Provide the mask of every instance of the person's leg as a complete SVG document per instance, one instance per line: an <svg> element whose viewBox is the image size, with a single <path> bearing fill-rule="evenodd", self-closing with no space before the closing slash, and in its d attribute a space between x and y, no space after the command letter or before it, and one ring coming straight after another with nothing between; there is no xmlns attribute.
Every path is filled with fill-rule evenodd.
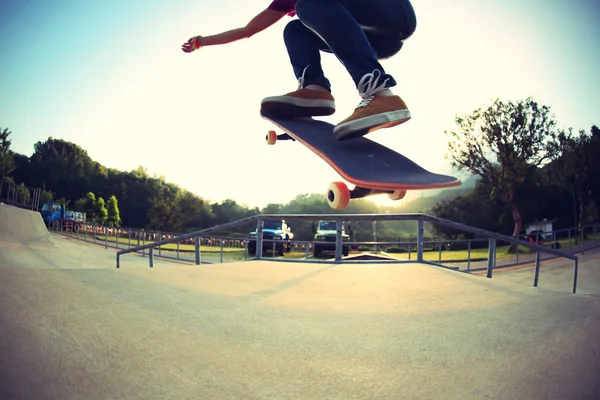
<svg viewBox="0 0 600 400"><path fill-rule="evenodd" d="M385 38L386 43L394 42L399 49L403 40L414 32L416 25L416 19L409 0L297 0L296 12L301 22L318 35L338 58L350 73L363 100L357 107L352 115L338 124L334 131L336 138L342 140L361 136L378 129L398 125L410 119L410 114L403 100L388 89L396 85L395 79L385 71L379 62L379 58L385 58L382 49L377 49L378 44L383 44L384 40L377 41L372 38Z"/></svg>
<svg viewBox="0 0 600 400"><path fill-rule="evenodd" d="M284 28L284 40L296 79L298 79L298 87L296 91L279 96L266 97L261 103L261 109L277 116L291 117L303 117L332 115L335 111L335 103L331 91L330 82L325 76L321 66L321 58L320 51L328 49L326 44L299 20L293 20Z"/></svg>
<svg viewBox="0 0 600 400"><path fill-rule="evenodd" d="M310 30L299 20L294 20L288 24L284 30L284 41L296 79L301 80L302 88L311 85L317 85L331 92L331 86L329 81L325 76L321 64L321 56L320 51L328 51L327 44Z"/></svg>
<svg viewBox="0 0 600 400"><path fill-rule="evenodd" d="M296 13L301 22L322 39L347 69L354 81L357 87L363 76L376 70L383 72L383 80L388 79L387 87L392 87L396 85L394 78L386 74L378 59L377 51L369 40L368 35L389 37L398 43L413 33L416 25L413 9L408 0L297 0Z"/></svg>
<svg viewBox="0 0 600 400"><path fill-rule="evenodd" d="M402 46L402 40L412 34L416 26L416 20L409 0L298 0L296 8L300 21L322 40L317 40L293 20L286 28L285 39L296 76L299 80L299 90L286 95L266 98L261 105L264 110L286 117L329 115L335 111L333 97L322 92L307 89L318 88L330 90L329 84L322 72L318 50L333 52L346 67L353 78L363 100L352 115L337 126L335 134L338 139L345 139L363 135L380 128L393 126L409 120L410 115L404 102L386 89L396 84L394 78L386 74L377 59L387 58L398 52Z"/></svg>

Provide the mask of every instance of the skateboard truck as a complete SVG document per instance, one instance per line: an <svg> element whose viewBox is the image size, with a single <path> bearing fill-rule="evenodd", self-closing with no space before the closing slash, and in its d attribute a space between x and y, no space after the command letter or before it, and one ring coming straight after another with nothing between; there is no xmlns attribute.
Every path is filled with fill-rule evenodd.
<svg viewBox="0 0 600 400"><path fill-rule="evenodd" d="M382 194L387 194L390 199L395 201L403 199L406 194L406 190L387 190L373 189L356 186L354 189L350 190L344 182L334 182L329 185L327 192L327 201L331 208L338 210L346 208L348 206L351 199L363 198L368 196Z"/></svg>
<svg viewBox="0 0 600 400"><path fill-rule="evenodd" d="M297 141L294 138L286 133L281 134L277 135L275 131L271 130L269 130L266 136L266 140L268 145L273 145L279 140L288 140Z"/></svg>

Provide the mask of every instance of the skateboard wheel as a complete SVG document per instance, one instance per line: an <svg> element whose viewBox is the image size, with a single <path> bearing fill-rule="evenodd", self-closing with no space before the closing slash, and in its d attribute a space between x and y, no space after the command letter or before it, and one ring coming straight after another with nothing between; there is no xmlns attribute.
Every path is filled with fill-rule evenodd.
<svg viewBox="0 0 600 400"><path fill-rule="evenodd" d="M272 145L273 145L276 143L277 139L277 135L275 131L271 130L269 130L266 136L266 138L267 144Z"/></svg>
<svg viewBox="0 0 600 400"><path fill-rule="evenodd" d="M327 196L327 200L331 208L335 210L340 210L345 209L349 205L350 199L350 192L348 188L345 183L341 182L334 182L329 185Z"/></svg>
<svg viewBox="0 0 600 400"><path fill-rule="evenodd" d="M388 196L390 199L395 201L400 200L404 198L406 194L406 190L397 190L392 193L389 193Z"/></svg>

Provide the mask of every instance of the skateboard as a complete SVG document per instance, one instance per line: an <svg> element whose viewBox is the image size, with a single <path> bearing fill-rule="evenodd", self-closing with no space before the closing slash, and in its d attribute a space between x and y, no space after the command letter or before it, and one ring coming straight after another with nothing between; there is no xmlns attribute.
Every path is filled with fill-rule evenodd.
<svg viewBox="0 0 600 400"><path fill-rule="evenodd" d="M334 125L308 117L289 119L277 117L261 110L261 117L269 121L286 133L278 134L273 130L267 131L266 140L269 145L274 145L277 141L284 140L298 141L309 149L331 166L344 180L356 186L350 191L344 182L334 182L330 184L327 193L327 200L330 207L335 210L345 209L353 199L379 194L387 194L391 200L403 199L408 190L438 189L459 186L462 182L455 177L429 172L401 154L367 138L361 137L346 141L339 141L334 138L333 130Z"/></svg>

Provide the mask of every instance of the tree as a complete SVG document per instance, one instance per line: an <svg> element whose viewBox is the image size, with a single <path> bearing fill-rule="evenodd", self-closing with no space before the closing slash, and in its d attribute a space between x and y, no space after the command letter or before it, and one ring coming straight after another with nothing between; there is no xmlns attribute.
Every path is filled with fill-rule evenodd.
<svg viewBox="0 0 600 400"><path fill-rule="evenodd" d="M75 210L77 211L86 213L86 220L90 222L98 222L97 217L98 217L97 206L97 202L95 194L92 192L88 192L86 197L78 199L75 203Z"/></svg>
<svg viewBox="0 0 600 400"><path fill-rule="evenodd" d="M266 205L261 211L262 214L277 214L281 213L281 211L282 205L280 204L270 203Z"/></svg>
<svg viewBox="0 0 600 400"><path fill-rule="evenodd" d="M44 184L60 196L73 199L83 195L87 191L91 191L92 182L97 178L97 163L90 158L86 151L77 145L60 139L54 139L50 137L46 142L37 142L34 147L34 154L30 157L29 176L27 182L30 186L40 187Z"/></svg>
<svg viewBox="0 0 600 400"><path fill-rule="evenodd" d="M514 224L513 236L518 236L522 229L522 216L515 197L517 186L524 181L526 171L530 167L543 165L553 158L558 150L556 130L556 123L548 107L539 105L529 97L525 101L503 102L497 99L488 108L475 110L471 115L456 118L455 122L458 127L457 131L446 132L452 139L449 143L449 153L453 166L461 170L467 170L476 175L487 178L492 188L492 196L498 196L511 211Z"/></svg>
<svg viewBox="0 0 600 400"><path fill-rule="evenodd" d="M107 222L112 226L120 226L121 221L119 208L118 203L117 197L113 195L108 198L106 207L107 211L107 217L108 215Z"/></svg>
<svg viewBox="0 0 600 400"><path fill-rule="evenodd" d="M176 232L181 228L184 222L182 211L179 201L181 197L181 189L177 186L173 184L169 184L155 178L150 178L147 182L151 194L150 201L150 205L147 210L147 218L149 222L146 226L149 229L162 230L170 232Z"/></svg>
<svg viewBox="0 0 600 400"><path fill-rule="evenodd" d="M15 164L12 151L11 152L10 148L12 141L8 139L11 133L6 127L4 130L0 129L0 177L4 177L9 175L15 168Z"/></svg>
<svg viewBox="0 0 600 400"><path fill-rule="evenodd" d="M589 167L590 176L595 177L600 176L600 163L596 162L600 159L600 129L595 125L591 127L590 133L589 154L590 159L593 160ZM591 202L593 202L595 207L600 207L600 179L593 179L591 183L590 192L589 194Z"/></svg>
<svg viewBox="0 0 600 400"><path fill-rule="evenodd" d="M55 193L51 191L48 190L47 191L45 187L43 188L42 189L40 195L40 204L43 204L47 202L53 202L55 198Z"/></svg>
<svg viewBox="0 0 600 400"><path fill-rule="evenodd" d="M102 197L98 197L96 201L96 220L100 225L104 225L104 224L108 218L108 210L106 209L106 205L103 198Z"/></svg>
<svg viewBox="0 0 600 400"><path fill-rule="evenodd" d="M573 198L577 205L578 213L576 220L577 226L581 229L586 202L591 186L593 178L590 173L590 168L593 163L590 151L591 137L586 135L584 131L580 131L578 136L574 136L571 130L559 134L559 140L562 152L558 160L559 173L564 183L571 191Z"/></svg>
<svg viewBox="0 0 600 400"><path fill-rule="evenodd" d="M440 202L432 209L432 213L436 216L440 218L453 221L487 230L497 230L499 227L499 211L497 208L497 202L490 198L489 183L485 180L480 180L471 193ZM461 238L474 238L475 235L439 224L433 224L432 229L435 235L454 240Z"/></svg>

